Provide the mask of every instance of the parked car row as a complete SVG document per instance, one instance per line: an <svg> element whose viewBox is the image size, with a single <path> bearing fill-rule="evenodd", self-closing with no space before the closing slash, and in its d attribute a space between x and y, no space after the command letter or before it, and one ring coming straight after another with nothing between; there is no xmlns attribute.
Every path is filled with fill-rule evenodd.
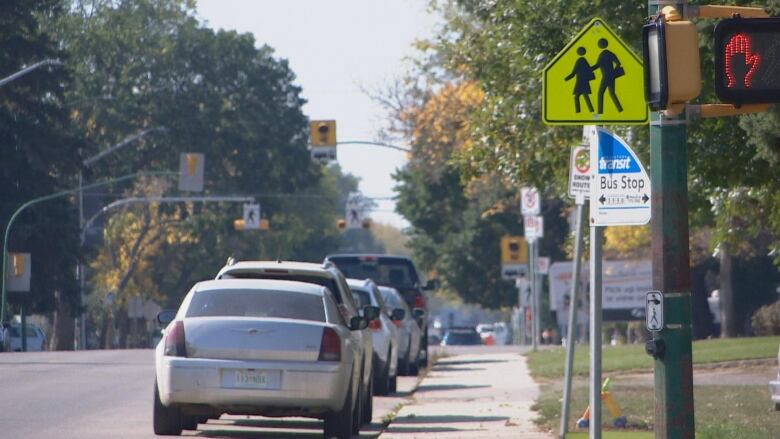
<svg viewBox="0 0 780 439"><path fill-rule="evenodd" d="M400 292L369 276L360 276L348 279L333 262L327 260L323 264L271 261L232 262L221 269L214 280L196 283L177 309L162 311L157 320L166 327L155 352L155 378L153 420L154 433L160 435L177 435L197 428L197 424L226 413L269 416L299 416L324 419L324 437L348 438L358 433L360 426L371 422L374 396L395 392L398 374L415 374L428 355L422 355L424 308L412 311ZM405 275L417 277L410 260Z"/></svg>
<svg viewBox="0 0 780 439"><path fill-rule="evenodd" d="M22 351L22 326L18 323L3 323L0 332L0 352L18 352ZM26 326L26 351L45 351L47 346L47 339L45 334L41 328L36 325L27 323Z"/></svg>

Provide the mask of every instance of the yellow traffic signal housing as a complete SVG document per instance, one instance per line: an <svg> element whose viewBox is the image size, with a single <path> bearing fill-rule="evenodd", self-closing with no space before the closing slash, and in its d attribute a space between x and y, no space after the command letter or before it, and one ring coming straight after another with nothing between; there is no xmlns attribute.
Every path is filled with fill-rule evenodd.
<svg viewBox="0 0 780 439"><path fill-rule="evenodd" d="M666 6L659 15L652 18L643 28L643 48L645 79L645 91L647 102L652 110L659 111L682 105L699 96L701 89L701 75L698 36L697 28L693 22L680 20L680 15L674 7Z"/></svg>
<svg viewBox="0 0 780 439"><path fill-rule="evenodd" d="M501 261L503 265L514 264L528 264L528 248L527 241L522 236L510 236L506 235L501 238Z"/></svg>
<svg viewBox="0 0 780 439"><path fill-rule="evenodd" d="M234 230L240 231L245 230L245 222L243 218L235 219L233 223L234 227ZM259 223L259 230L270 230L270 223L268 219L261 219Z"/></svg>
<svg viewBox="0 0 780 439"><path fill-rule="evenodd" d="M336 120L317 120L310 122L310 135L311 145L315 147L320 146L337 146L336 127Z"/></svg>
<svg viewBox="0 0 780 439"><path fill-rule="evenodd" d="M11 272L14 277L22 277L25 273L26 268L25 265L25 255L22 253L10 253L12 269Z"/></svg>

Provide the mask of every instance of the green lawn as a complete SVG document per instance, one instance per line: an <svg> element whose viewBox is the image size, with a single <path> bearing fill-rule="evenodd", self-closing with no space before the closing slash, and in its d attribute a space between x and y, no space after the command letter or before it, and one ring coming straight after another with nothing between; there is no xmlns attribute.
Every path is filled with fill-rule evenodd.
<svg viewBox="0 0 780 439"><path fill-rule="evenodd" d="M693 343L693 362L697 364L749 359L776 358L780 342L780 336L765 337L701 340ZM604 372L624 371L635 369L651 369L653 365L652 358L645 353L643 345L622 345L614 347L604 345L602 363ZM558 378L563 376L564 372L565 348L556 348L527 354L528 364L533 376L545 378ZM588 345L577 345L575 354L574 371L576 375L588 375Z"/></svg>

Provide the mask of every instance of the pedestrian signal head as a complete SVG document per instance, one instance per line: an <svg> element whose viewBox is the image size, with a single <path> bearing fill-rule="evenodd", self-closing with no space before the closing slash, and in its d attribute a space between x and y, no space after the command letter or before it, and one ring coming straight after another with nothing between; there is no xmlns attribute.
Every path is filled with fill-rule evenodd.
<svg viewBox="0 0 780 439"><path fill-rule="evenodd" d="M689 21L682 21L674 7L668 6L663 8L662 13L654 17L642 28L645 87L646 100L653 111L665 110L676 104L683 104L697 97L701 90L701 79L698 36L695 24Z"/></svg>
<svg viewBox="0 0 780 439"><path fill-rule="evenodd" d="M721 101L738 105L756 103L773 103L780 102L780 32L780 18L736 18L721 20L715 28L714 35L715 69L715 91Z"/></svg>

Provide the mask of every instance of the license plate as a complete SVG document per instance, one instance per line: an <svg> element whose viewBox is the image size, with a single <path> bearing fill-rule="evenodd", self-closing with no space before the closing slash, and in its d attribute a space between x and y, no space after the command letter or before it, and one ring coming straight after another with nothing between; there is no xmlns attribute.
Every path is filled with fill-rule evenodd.
<svg viewBox="0 0 780 439"><path fill-rule="evenodd" d="M265 389L279 389L281 382L281 372L277 370L264 370L242 369L236 370L223 370L223 387Z"/></svg>

